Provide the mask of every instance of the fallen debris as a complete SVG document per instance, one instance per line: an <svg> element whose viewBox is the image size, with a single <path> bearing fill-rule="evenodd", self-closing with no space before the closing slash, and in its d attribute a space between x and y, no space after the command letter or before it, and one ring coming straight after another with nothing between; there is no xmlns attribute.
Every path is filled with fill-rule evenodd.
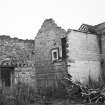
<svg viewBox="0 0 105 105"><path fill-rule="evenodd" d="M70 87L69 84L66 88L68 92L69 99L72 101L77 101L77 99L84 103L102 103L100 104L105 103L105 88L104 86L101 90L100 88L98 89L89 89L88 87L84 86L80 83L78 82L79 83L74 83L70 84ZM64 78L68 81L70 81L70 79L68 78Z"/></svg>

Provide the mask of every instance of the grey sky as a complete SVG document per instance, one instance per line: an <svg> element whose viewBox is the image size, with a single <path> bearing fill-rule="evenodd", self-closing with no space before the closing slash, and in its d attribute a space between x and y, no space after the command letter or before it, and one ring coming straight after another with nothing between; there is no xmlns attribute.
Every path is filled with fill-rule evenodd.
<svg viewBox="0 0 105 105"><path fill-rule="evenodd" d="M29 39L33 39L37 33L43 22L46 18L53 18L58 25L65 29L71 28L74 29L78 29L81 24L84 23L92 25L95 25L101 23L105 21L105 12L104 14L105 8L105 0L0 0L0 35L9 35L12 37L16 37L24 39L28 38Z"/></svg>

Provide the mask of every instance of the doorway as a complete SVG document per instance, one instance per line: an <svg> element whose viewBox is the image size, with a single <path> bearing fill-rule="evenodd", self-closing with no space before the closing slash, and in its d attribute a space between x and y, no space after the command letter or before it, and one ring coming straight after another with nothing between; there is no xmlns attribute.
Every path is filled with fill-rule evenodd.
<svg viewBox="0 0 105 105"><path fill-rule="evenodd" d="M14 71L14 67L0 67L1 77L1 83L2 87L12 87L13 85L13 80L14 82L13 77Z"/></svg>

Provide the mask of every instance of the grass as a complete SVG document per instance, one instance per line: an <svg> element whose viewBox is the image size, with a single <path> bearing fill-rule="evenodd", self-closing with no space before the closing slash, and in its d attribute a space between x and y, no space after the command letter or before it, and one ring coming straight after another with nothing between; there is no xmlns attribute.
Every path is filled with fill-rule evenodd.
<svg viewBox="0 0 105 105"><path fill-rule="evenodd" d="M36 104L37 103L37 99L41 97L35 92L35 90L33 88L24 83L18 83L14 88L12 92L13 93L11 93L8 95L7 95L2 92L0 94L0 105L27 105Z"/></svg>

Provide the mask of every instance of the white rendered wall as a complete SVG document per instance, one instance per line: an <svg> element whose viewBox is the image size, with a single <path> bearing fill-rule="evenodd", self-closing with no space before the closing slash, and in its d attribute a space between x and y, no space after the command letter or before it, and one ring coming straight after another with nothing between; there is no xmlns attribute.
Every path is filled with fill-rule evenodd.
<svg viewBox="0 0 105 105"><path fill-rule="evenodd" d="M68 67L68 73L70 73L72 77L72 80L75 81L81 81L79 82L87 84L86 83L88 82L89 74L90 76L93 80L98 81L98 80L100 76L101 69L100 60L99 46L98 43L97 36L92 34L88 34L77 31L72 30L72 31L68 33L67 38L68 41L67 42L69 46L67 49L69 50L67 51L69 51L67 55L68 55L68 62L67 62L69 66Z"/></svg>

